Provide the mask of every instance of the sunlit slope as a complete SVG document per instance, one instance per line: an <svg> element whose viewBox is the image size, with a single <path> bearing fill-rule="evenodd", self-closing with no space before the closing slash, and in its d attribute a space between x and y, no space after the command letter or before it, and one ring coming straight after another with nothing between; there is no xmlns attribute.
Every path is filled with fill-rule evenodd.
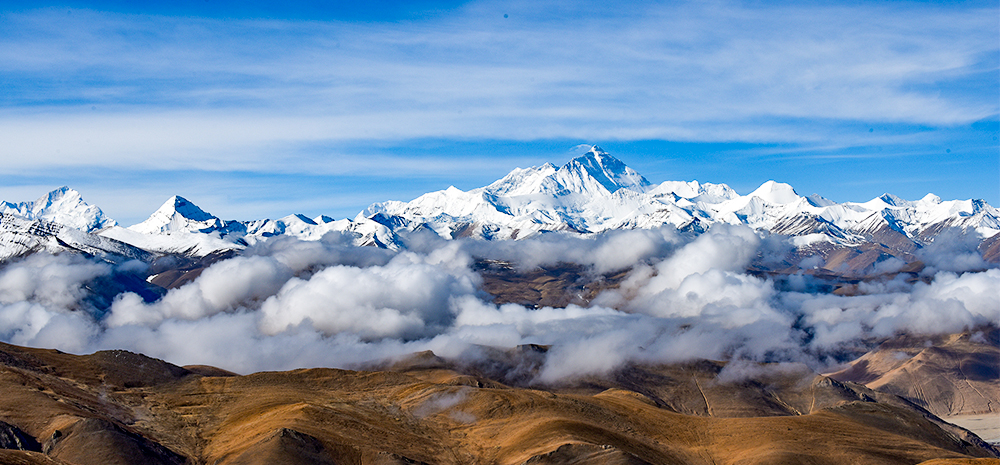
<svg viewBox="0 0 1000 465"><path fill-rule="evenodd" d="M119 351L83 356L4 345L0 348L1 417L15 430L38 441L25 452L4 452L3 463L211 463L229 464L284 463L423 463L446 464L471 463L651 463L655 464L764 463L862 463L913 464L937 458L961 459L988 456L996 452L956 429L947 432L933 416L902 401L858 386L812 377L803 384L781 385L802 376L780 374L768 384L777 398L799 399L805 392L820 400L811 413L727 418L680 413L676 410L696 410L697 399L678 396L672 406L661 404L667 387L631 378L634 389L599 386L596 380L543 389L514 388L482 376L458 372L431 364L402 363L395 371L357 371L318 369L260 373L243 376L204 376L194 372L213 373L206 367L181 368L148 357ZM702 399L733 412L748 412L758 398L727 395L736 390L753 389L753 380L727 384L713 379L713 362L679 367L645 367L649 379L668 379L684 371L701 386Z"/></svg>
<svg viewBox="0 0 1000 465"><path fill-rule="evenodd" d="M1000 377L1000 329L990 328L985 330L933 337L925 336L902 336L889 340L852 363L850 367L829 376L840 380L862 383L873 389L896 394L910 399L939 416L993 413L1000 415Z"/></svg>

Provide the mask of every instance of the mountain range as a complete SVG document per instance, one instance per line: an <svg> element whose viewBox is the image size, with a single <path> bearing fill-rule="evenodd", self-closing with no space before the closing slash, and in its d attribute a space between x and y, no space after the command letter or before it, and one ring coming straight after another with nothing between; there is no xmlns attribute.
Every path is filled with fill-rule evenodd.
<svg viewBox="0 0 1000 465"><path fill-rule="evenodd" d="M240 249L275 236L290 236L304 240L317 240L329 233L341 234L355 245L400 249L407 247L401 235L427 229L446 239L516 240L554 233L588 236L609 231L666 227L697 235L717 224L746 225L761 234L788 237L796 252L790 255L787 266L859 275L876 271L878 264L894 257L907 264L917 261L914 252L932 244L941 234L960 235L979 244L979 253L989 262L1000 261L1000 211L982 200L943 200L932 194L911 202L888 193L866 202L837 203L816 194L801 197L790 185L770 180L744 196L724 184L672 181L655 184L595 145L586 153L559 167L549 163L536 167L515 169L490 185L464 192L454 187L428 193L408 202L388 201L373 204L352 219L335 220L325 215L311 218L296 213L282 218L243 221L219 219L181 196L173 196L143 222L125 228L103 214L102 209L84 202L79 192L63 186L32 202L0 203L0 260L41 250L75 249L98 255L137 258L167 254L201 257ZM822 257L820 264L812 261L800 266L806 257Z"/></svg>
<svg viewBox="0 0 1000 465"><path fill-rule="evenodd" d="M982 200L903 199L887 194L870 201L837 203L772 180L743 196L724 184L672 181L655 184L596 146L565 164L516 169L488 186L465 191L452 187L407 201L374 203L351 220L299 215L246 221L220 219L179 195L171 197L144 221L125 228L66 186L30 202L0 204L0 464L496 463L503 464L999 464L1000 331L997 327L996 283L1000 281L1000 214ZM271 357L281 363L242 365L233 360Z"/></svg>

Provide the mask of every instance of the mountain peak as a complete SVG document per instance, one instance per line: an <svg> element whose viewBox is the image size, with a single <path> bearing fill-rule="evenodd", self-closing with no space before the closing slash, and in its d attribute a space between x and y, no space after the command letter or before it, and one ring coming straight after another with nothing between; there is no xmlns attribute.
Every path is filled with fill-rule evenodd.
<svg viewBox="0 0 1000 465"><path fill-rule="evenodd" d="M905 206L911 203L895 195L887 193L883 194L876 199L879 199L891 206Z"/></svg>
<svg viewBox="0 0 1000 465"><path fill-rule="evenodd" d="M118 224L113 220L106 217L100 208L86 203L79 192L66 186L62 186L44 195L32 202L23 202L16 204L4 202L0 205L0 211L11 213L31 220L42 219L89 232L100 230Z"/></svg>
<svg viewBox="0 0 1000 465"><path fill-rule="evenodd" d="M594 179L610 192L614 192L620 189L625 188L639 192L644 192L650 184L644 177L618 159L605 152L595 144L587 153L575 158L563 166L560 170L575 173L579 175L587 174Z"/></svg>
<svg viewBox="0 0 1000 465"><path fill-rule="evenodd" d="M206 212L188 200L175 194L170 198L146 220L127 229L146 234L152 234L182 230L189 231L197 230L202 231L210 230L221 226L222 222L216 217Z"/></svg>
<svg viewBox="0 0 1000 465"><path fill-rule="evenodd" d="M788 204L799 200L800 198L791 185L770 180L764 183L749 195L752 197L757 197L771 204Z"/></svg>
<svg viewBox="0 0 1000 465"><path fill-rule="evenodd" d="M66 203L75 204L83 202L81 194L77 191L66 186L55 189L33 202L32 210L39 212L50 208L59 203Z"/></svg>
<svg viewBox="0 0 1000 465"><path fill-rule="evenodd" d="M604 166L606 164L613 165L620 165L624 166L624 163L609 154L596 145L594 145L585 153L571 160L570 163L577 161L581 163L590 163Z"/></svg>
<svg viewBox="0 0 1000 465"><path fill-rule="evenodd" d="M57 188L47 194L47 198L60 198L68 195L72 196L74 195L78 197L81 196L79 192L67 186L64 186Z"/></svg>
<svg viewBox="0 0 1000 465"><path fill-rule="evenodd" d="M544 193L557 196L566 193L588 193L595 194L601 191L612 193L624 188L637 192L645 192L650 184L645 178L619 160L595 145L588 152L571 160L559 168L548 162L539 167L521 168L514 169L503 178L485 187L485 191L493 195L502 196L513 196Z"/></svg>
<svg viewBox="0 0 1000 465"><path fill-rule="evenodd" d="M175 212L187 219L197 221L203 221L215 218L214 216L206 212L188 200L178 195L174 195L165 202L157 211L163 211L164 213Z"/></svg>
<svg viewBox="0 0 1000 465"><path fill-rule="evenodd" d="M942 199L938 196L932 193L928 193L928 194L924 196L921 200L923 202L927 203L938 204L942 202Z"/></svg>
<svg viewBox="0 0 1000 465"><path fill-rule="evenodd" d="M836 203L816 193L808 196L807 200L813 207L817 207L821 208L836 205Z"/></svg>

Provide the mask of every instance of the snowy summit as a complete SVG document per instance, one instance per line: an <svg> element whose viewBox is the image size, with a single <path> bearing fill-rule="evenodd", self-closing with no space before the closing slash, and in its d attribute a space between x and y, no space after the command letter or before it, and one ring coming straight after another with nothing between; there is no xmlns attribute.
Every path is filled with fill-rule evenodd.
<svg viewBox="0 0 1000 465"><path fill-rule="evenodd" d="M238 249L275 236L291 236L305 240L317 240L329 233L342 234L356 245L398 249L404 247L399 235L426 228L449 240L466 237L488 240L520 239L552 232L587 235L613 230L669 227L698 234L717 224L745 225L761 233L794 236L800 246L827 244L840 247L870 243L906 252L930 243L944 230L957 230L984 240L1000 234L1000 213L982 200L943 200L932 194L912 202L887 194L863 203L836 203L816 194L804 198L789 184L769 180L750 193L742 196L725 184L701 183L697 181L666 181L655 185L620 160L594 145L588 152L558 167L550 163L528 168L516 168L502 178L486 186L466 191L452 187L423 195L409 202L391 201L375 203L351 219L334 220L323 215L312 219L302 215L248 221L220 220L179 195L170 198L145 221L127 228L119 227L98 208L84 203L77 192L64 186L33 202L0 204L0 213L21 219L18 240L26 244L36 240L22 237L31 227L22 221L44 220L128 244L142 250L157 253L179 253L199 256L223 250ZM9 250L26 250L23 244Z"/></svg>

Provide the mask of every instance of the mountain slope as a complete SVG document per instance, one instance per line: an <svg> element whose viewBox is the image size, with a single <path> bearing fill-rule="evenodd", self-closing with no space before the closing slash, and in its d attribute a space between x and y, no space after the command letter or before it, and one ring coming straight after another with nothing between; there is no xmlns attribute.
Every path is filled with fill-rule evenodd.
<svg viewBox="0 0 1000 465"><path fill-rule="evenodd" d="M1000 330L993 327L978 331L937 337L901 336L891 339L852 363L850 367L829 375L838 380L862 383L870 388L906 397L942 417L959 414L996 414L1000 419L1000 386L996 383L1000 375Z"/></svg>
<svg viewBox="0 0 1000 465"><path fill-rule="evenodd" d="M644 375L629 378L629 388L515 387L446 366L450 363L427 352L394 368L377 371L350 371L319 368L238 376L204 367L183 368L127 351L106 351L84 356L0 344L0 404L10 429L45 452L12 451L2 457L19 457L23 463L96 463L139 464L217 463L224 464L300 463L409 464L669 463L674 464L802 463L825 464L854 463L890 464L917 463L933 459L966 459L997 456L996 450L964 431L947 424L893 396L821 377L796 388L796 378L744 385L712 381L722 366L709 361L683 366L641 366ZM775 406L798 389L818 398L811 412L725 418L680 413L642 393L656 388L661 398L674 391L657 380L675 375L703 386L705 398L736 406L770 398ZM732 398L733 389L759 389L760 397ZM703 396L690 396L693 411Z"/></svg>
<svg viewBox="0 0 1000 465"><path fill-rule="evenodd" d="M981 200L943 201L932 194L912 203L887 194L868 202L838 204L816 195L802 198L789 184L767 181L748 195L740 195L724 184L668 181L654 186L631 168L595 146L587 153L558 168L550 164L512 171L501 179L487 186L465 192L455 188L425 194L409 202L392 201L373 204L361 214L400 232L428 228L445 238L474 237L490 240L523 238L547 232L564 231L587 234L616 229L651 228L667 226L700 231L716 223L743 224L761 232L804 237L804 245L821 241L845 247L872 242L905 253L930 243L942 232L955 229L985 239L1000 233L1000 213Z"/></svg>
<svg viewBox="0 0 1000 465"><path fill-rule="evenodd" d="M912 202L887 194L866 202L835 203L816 194L803 198L790 185L770 180L744 196L724 184L672 181L655 184L597 146L560 167L547 163L538 167L514 169L504 177L484 187L464 191L454 188L428 193L408 202L388 201L373 204L352 219L311 218L294 214L283 218L245 221L221 220L180 196L172 196L144 222L126 228L118 227L97 208L84 203L76 191L63 187L33 202L0 204L0 212L28 220L41 219L111 238L154 253L200 256L243 248L275 236L290 236L305 240L317 240L330 233L343 235L356 245L400 249L405 247L399 236L425 228L448 240L468 237L489 240L521 239L553 232L588 235L614 230L668 227L699 235L714 224L748 225L762 235L774 234L788 236L800 256L821 256L820 268L860 275L878 271L874 266L889 257L912 263L916 251L931 244L942 234L967 236L982 244L1000 235L1000 212L982 200L943 200L931 194ZM859 248L879 252L844 268ZM983 247L983 257L993 257L992 248Z"/></svg>
<svg viewBox="0 0 1000 465"><path fill-rule="evenodd" d="M398 247L397 239L390 229L376 221L363 217L353 220L336 220L323 216L311 219L302 215L292 215L276 220L271 219L248 221L223 220L203 210L193 203L179 196L174 196L169 199L145 221L127 228L117 226L101 231L101 235L159 254L178 254L197 257L202 257L242 249L257 242L276 236L290 236L305 240L318 240L328 233L348 235L353 245L392 248Z"/></svg>
<svg viewBox="0 0 1000 465"><path fill-rule="evenodd" d="M0 261L23 256L33 253L44 251L49 253L74 252L96 257L112 262L121 262L131 259L146 261L150 260L152 255L144 249L110 238L61 224L41 219L28 220L20 216L0 212Z"/></svg>
<svg viewBox="0 0 1000 465"><path fill-rule="evenodd" d="M28 220L38 219L61 224L88 232L93 232L116 225L116 221L106 217L100 208L88 204L84 202L79 192L64 186L54 190L34 201L17 203L0 202L0 213L16 215Z"/></svg>

